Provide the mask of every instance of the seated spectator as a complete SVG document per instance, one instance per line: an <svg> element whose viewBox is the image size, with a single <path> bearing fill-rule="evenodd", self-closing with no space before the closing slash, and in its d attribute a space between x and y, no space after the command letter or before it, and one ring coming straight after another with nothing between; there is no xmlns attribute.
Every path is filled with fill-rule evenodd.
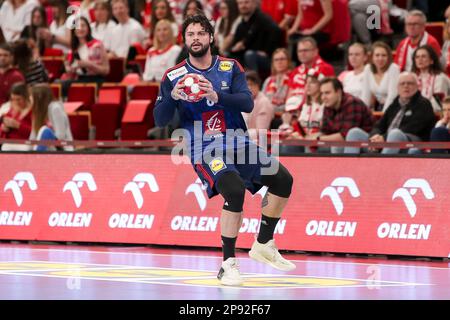
<svg viewBox="0 0 450 320"><path fill-rule="evenodd" d="M270 58L273 52L276 48L281 47L281 30L272 19L258 8L257 0L237 0L238 7L241 20L236 30L230 50L230 57L235 58L250 70L254 70L260 74L270 74Z"/></svg>
<svg viewBox="0 0 450 320"><path fill-rule="evenodd" d="M352 128L347 135L346 141L394 142L421 141L425 141L429 139L430 134L435 122L435 116L431 104L427 99L423 97L418 89L417 76L409 72L404 72L399 76L398 89L398 96L388 108L381 118L375 125L373 129L369 134L367 130L361 130L360 127ZM383 148L382 154L395 154L401 151L397 148ZM359 148L346 147L344 153L360 153ZM407 153L417 153L417 150L411 149Z"/></svg>
<svg viewBox="0 0 450 320"><path fill-rule="evenodd" d="M44 7L38 6L33 9L31 16L31 24L27 26L23 29L21 33L20 38L27 40L29 46L33 52L33 56L36 58L43 55L45 50L45 41L38 36L39 31L41 28L46 29L48 28L47 21L47 15Z"/></svg>
<svg viewBox="0 0 450 320"><path fill-rule="evenodd" d="M350 129L356 127L362 128L363 131L370 132L373 126L373 118L370 109L365 105L363 101L356 97L350 95L344 92L341 82L336 78L326 78L321 81L320 88L322 102L325 108L324 110L321 130L317 133L308 135L304 138L313 140L316 139L322 141L345 141L345 140ZM340 147L331 147L331 153L341 153L344 149ZM329 151L324 148L319 148L319 151Z"/></svg>
<svg viewBox="0 0 450 320"><path fill-rule="evenodd" d="M73 140L68 117L61 102L54 99L50 86L47 84L41 84L31 87L31 94L33 102L32 113L32 130L29 140L56 140L71 141ZM53 150L57 149L52 147L51 148L41 145L35 145L34 150L38 151ZM73 146L68 146L63 148L68 151L73 150Z"/></svg>
<svg viewBox="0 0 450 320"><path fill-rule="evenodd" d="M286 100L288 92L289 78L289 74L291 70L291 61L287 49L283 48L280 48L275 50L272 56L271 76L265 80L262 88L262 92L268 97L272 104L276 109L276 111L284 111L284 107Z"/></svg>
<svg viewBox="0 0 450 320"><path fill-rule="evenodd" d="M298 0L298 6L297 15L293 24L286 34L289 36L289 47L292 49L299 39L306 36L314 38L318 44L323 44L330 41L330 23L333 18L333 13L332 0ZM292 54L293 59L295 60L295 54Z"/></svg>
<svg viewBox="0 0 450 320"><path fill-rule="evenodd" d="M258 136L258 131L262 129L269 130L271 122L274 117L274 108L267 97L260 91L261 81L258 74L254 71L247 71L246 74L247 83L252 95L254 102L254 107L251 113L242 113L243 118L246 123L249 135L251 139L256 140Z"/></svg>
<svg viewBox="0 0 450 320"><path fill-rule="evenodd" d="M272 18L278 25L282 30L288 30L293 23L297 14L297 0L261 0L261 10L272 17Z"/></svg>
<svg viewBox="0 0 450 320"><path fill-rule="evenodd" d="M227 0L220 3L219 7L220 15L217 20L215 26L215 43L219 50L220 55L227 56L229 55L229 50L234 36L236 32L237 27L241 21L238 10L236 0Z"/></svg>
<svg viewBox="0 0 450 320"><path fill-rule="evenodd" d="M189 16L201 13L205 15L209 20L211 20L211 16L209 11L205 11L202 2L198 0L187 0L183 10L183 21Z"/></svg>
<svg viewBox="0 0 450 320"><path fill-rule="evenodd" d="M66 20L68 19L69 5L68 0L53 0L49 3L52 9L53 22L50 24L49 29L41 28L38 32L38 36L46 41L46 47L50 47L61 50L66 54L70 49L71 37L70 39L71 30L66 25ZM75 22L74 18L71 18L70 23L74 24Z"/></svg>
<svg viewBox="0 0 450 320"><path fill-rule="evenodd" d="M444 97L450 94L450 80L445 73L443 73L438 57L432 47L426 45L417 48L413 55L413 63L412 72L417 73L419 84L419 89L424 97L428 99L431 103L435 112L439 112L442 108L441 104Z"/></svg>
<svg viewBox="0 0 450 320"><path fill-rule="evenodd" d="M302 98L296 96L292 96L286 101L285 110L281 117L282 122L278 128L278 133L281 139L286 140L300 140L304 139L305 132L300 124L299 119L300 109L300 105ZM282 154L293 153L301 153L305 152L305 148L302 146L297 146L291 145L281 144L278 151Z"/></svg>
<svg viewBox="0 0 450 320"><path fill-rule="evenodd" d="M31 18L31 11L40 4L35 0L8 0L3 3L0 9L0 27L2 30L6 42L12 42L19 39L20 35L22 31L26 26L30 24Z"/></svg>
<svg viewBox="0 0 450 320"><path fill-rule="evenodd" d="M95 2L94 10L95 22L91 23L92 34L93 38L97 39L105 44L106 38L114 36L113 33L114 28L117 24L112 20L112 12L111 5L108 1L104 0L100 0Z"/></svg>
<svg viewBox="0 0 450 320"><path fill-rule="evenodd" d="M129 55L130 47L136 43L142 43L146 37L144 30L139 22L129 16L129 8L127 0L112 0L111 2L113 14L118 23L114 28L110 37L109 34L105 41L105 46L108 51L108 57L119 57L132 60L136 54L135 51L131 56Z"/></svg>
<svg viewBox="0 0 450 320"><path fill-rule="evenodd" d="M71 83L76 82L95 82L99 84L103 82L106 75L108 75L110 68L105 48L100 41L93 39L91 32L89 21L81 15L78 28L72 29L71 34L72 41L71 46L71 50L67 58L66 69L67 74L66 78L63 82L63 94L66 95Z"/></svg>
<svg viewBox="0 0 450 320"><path fill-rule="evenodd" d="M181 47L175 44L176 39L173 34L173 31L171 27L171 21L162 19L158 22L155 28L155 31L153 43L153 47L148 50L143 79L145 81L161 81L164 74L168 68L175 66L177 57L181 51Z"/></svg>
<svg viewBox="0 0 450 320"><path fill-rule="evenodd" d="M17 83L12 86L10 96L10 110L0 118L0 138L11 139L28 139L31 131L31 110L32 108L29 95L28 86L24 82ZM5 143L1 147L1 151L20 150L28 150L27 146L22 145Z"/></svg>
<svg viewBox="0 0 450 320"><path fill-rule="evenodd" d="M442 115L441 119L437 122L435 126L431 132L430 141L443 142L450 142L450 97L446 97L443 102ZM450 149L432 149L431 152L434 153L450 153Z"/></svg>
<svg viewBox="0 0 450 320"><path fill-rule="evenodd" d="M363 87L366 84L365 77L368 73L364 73L364 69L369 57L368 52L366 46L360 43L354 43L349 47L348 52L348 61L352 71L343 71L339 76L339 80L343 83L344 91L345 92L357 97L362 97Z"/></svg>
<svg viewBox="0 0 450 320"><path fill-rule="evenodd" d="M445 73L450 77L450 18L447 18L445 27L444 32L444 39L445 41L442 49L441 64ZM448 10L450 11L450 5L449 8Z"/></svg>
<svg viewBox="0 0 450 320"><path fill-rule="evenodd" d="M321 131L322 124L324 111L324 106L321 99L321 94L320 89L321 83L320 81L324 79L324 75L318 72L311 68L308 73L307 78L305 90L305 94L306 98L303 105L301 107L301 111L299 119L299 122L304 133L303 137L304 136L311 136Z"/></svg>
<svg viewBox="0 0 450 320"><path fill-rule="evenodd" d="M33 57L33 53L26 40L22 39L15 42L14 45L14 62L20 71L25 77L26 82L29 86L39 83L48 82L48 75L46 70L44 66L41 61Z"/></svg>
<svg viewBox="0 0 450 320"><path fill-rule="evenodd" d="M95 0L82 0L81 4L80 5L80 14L86 18L90 23L91 21L91 14L94 10L95 4Z"/></svg>
<svg viewBox="0 0 450 320"><path fill-rule="evenodd" d="M381 10L381 16L380 18L381 24L379 29L377 29L380 35L389 35L393 33L393 31L390 26L389 17L389 4L390 0L350 0L348 4L350 10L352 23L352 28L355 34L356 34L357 40L361 42L366 45L372 43L372 36L371 29L368 28L368 22L373 12L373 11L367 9L371 6L375 6Z"/></svg>
<svg viewBox="0 0 450 320"><path fill-rule="evenodd" d="M388 45L383 42L375 42L372 46L372 56L369 64L365 66L364 75L364 82L362 89L361 98L367 106L376 111L385 111L388 106L390 105L397 95L397 84L400 71L399 67L393 61L392 51Z"/></svg>
<svg viewBox="0 0 450 320"><path fill-rule="evenodd" d="M333 66L324 61L319 55L319 51L317 46L317 42L311 37L307 37L300 39L297 45L297 55L301 65L294 69L290 75L288 97L295 96L304 97L304 90L306 83L306 77L310 69L313 69L327 77L335 75Z"/></svg>
<svg viewBox="0 0 450 320"><path fill-rule="evenodd" d="M152 0L152 9L149 34L149 37L146 38L147 42L143 46L147 48L152 45L152 41L154 38L155 28L158 21L162 20L166 20L170 21L174 37L177 40L180 32L180 28L175 19L172 9L168 0Z"/></svg>
<svg viewBox="0 0 450 320"><path fill-rule="evenodd" d="M0 106L8 101L11 87L16 83L25 81L25 78L19 70L13 66L13 56L14 52L12 47L5 43L0 45Z"/></svg>
<svg viewBox="0 0 450 320"><path fill-rule="evenodd" d="M413 63L412 57L416 48L427 44L431 46L436 52L439 57L441 54L441 48L437 40L425 30L427 19L423 12L416 10L414 10L409 12L405 20L405 30L407 37L401 41L397 47L396 52L395 63L400 67L401 71L411 71Z"/></svg>

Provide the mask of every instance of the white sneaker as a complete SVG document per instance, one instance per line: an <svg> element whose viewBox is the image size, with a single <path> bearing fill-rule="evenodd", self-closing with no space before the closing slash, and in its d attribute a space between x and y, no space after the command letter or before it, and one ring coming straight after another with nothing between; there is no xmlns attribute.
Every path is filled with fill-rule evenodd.
<svg viewBox="0 0 450 320"><path fill-rule="evenodd" d="M243 281L243 280L240 274L239 267L238 263L236 258L228 258L227 260L222 262L222 265L217 277L221 282L223 285L236 286L242 285Z"/></svg>
<svg viewBox="0 0 450 320"><path fill-rule="evenodd" d="M273 267L279 270L286 271L291 271L295 269L296 265L289 261L285 259L280 255L273 239L264 244L262 244L255 240L250 251L249 252L249 256L254 260L268 264Z"/></svg>

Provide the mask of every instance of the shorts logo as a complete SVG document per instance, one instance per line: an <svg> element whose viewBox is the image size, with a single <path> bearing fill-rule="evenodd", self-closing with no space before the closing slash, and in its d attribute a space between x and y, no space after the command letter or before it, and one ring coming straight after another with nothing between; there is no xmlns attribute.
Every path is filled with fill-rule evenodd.
<svg viewBox="0 0 450 320"><path fill-rule="evenodd" d="M172 71L167 74L168 78L172 81L177 78L183 75L188 73L188 71L184 65L183 67L181 67Z"/></svg>
<svg viewBox="0 0 450 320"><path fill-rule="evenodd" d="M219 65L219 66L218 70L221 71L226 71L224 72L231 71L233 66L233 62L227 61L221 61Z"/></svg>
<svg viewBox="0 0 450 320"><path fill-rule="evenodd" d="M215 175L222 170L228 168L222 159L223 158L214 158L209 164L209 166L214 175Z"/></svg>

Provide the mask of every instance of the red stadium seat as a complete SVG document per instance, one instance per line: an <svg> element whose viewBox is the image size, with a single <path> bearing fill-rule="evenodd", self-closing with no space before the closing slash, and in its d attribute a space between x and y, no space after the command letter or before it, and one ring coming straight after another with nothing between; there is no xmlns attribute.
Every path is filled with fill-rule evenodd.
<svg viewBox="0 0 450 320"><path fill-rule="evenodd" d="M64 59L63 57L55 56L45 56L43 57L42 58L42 62L47 71L49 77L49 81L52 82L56 79L60 78L64 71Z"/></svg>
<svg viewBox="0 0 450 320"><path fill-rule="evenodd" d="M64 56L64 52L60 49L52 48L45 48L43 56L46 57L62 57Z"/></svg>
<svg viewBox="0 0 450 320"><path fill-rule="evenodd" d="M96 97L97 85L94 83L73 83L70 87L68 91L67 100L69 102L83 102L83 110L90 110L91 106L96 102Z"/></svg>
<svg viewBox="0 0 450 320"><path fill-rule="evenodd" d="M68 114L71 129L74 140L89 140L89 134L91 126L91 116L90 112L86 111L81 111L83 112L80 112Z"/></svg>
<svg viewBox="0 0 450 320"><path fill-rule="evenodd" d="M147 139L148 130L154 126L153 111L152 104L150 100L131 100L127 105L125 112L122 119L121 132L121 140L142 140Z"/></svg>
<svg viewBox="0 0 450 320"><path fill-rule="evenodd" d="M92 115L92 123L95 128L95 138L98 140L114 140L116 129L118 129L120 124L120 118L122 114L122 108L123 94L121 88L109 87L102 87L99 91L99 95L97 103L92 105L91 109Z"/></svg>
<svg viewBox="0 0 450 320"><path fill-rule="evenodd" d="M426 24L426 31L434 37L435 37L438 42L442 48L444 41L443 35L445 27L445 23L443 22L431 22Z"/></svg>
<svg viewBox="0 0 450 320"><path fill-rule="evenodd" d="M62 87L60 83L51 83L50 86L51 89L53 94L54 98L58 100L61 100L62 94Z"/></svg>
<svg viewBox="0 0 450 320"><path fill-rule="evenodd" d="M156 102L156 99L158 95L159 89L159 83L153 82L155 83L144 83L134 86L130 94L130 99L133 100L151 100L153 104Z"/></svg>
<svg viewBox="0 0 450 320"><path fill-rule="evenodd" d="M123 58L110 58L109 61L110 71L108 75L106 77L106 82L121 82L124 76L125 72L125 59Z"/></svg>

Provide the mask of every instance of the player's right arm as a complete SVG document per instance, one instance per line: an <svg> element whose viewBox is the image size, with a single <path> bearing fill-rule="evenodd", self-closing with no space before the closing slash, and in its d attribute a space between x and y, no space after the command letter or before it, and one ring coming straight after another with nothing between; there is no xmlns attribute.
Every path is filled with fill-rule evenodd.
<svg viewBox="0 0 450 320"><path fill-rule="evenodd" d="M166 77L161 84L160 93L157 99L153 113L156 126L160 127L164 127L171 121L173 117L179 100L185 100L185 98L180 95L181 90L185 85L179 82L173 87L171 82L168 77Z"/></svg>

